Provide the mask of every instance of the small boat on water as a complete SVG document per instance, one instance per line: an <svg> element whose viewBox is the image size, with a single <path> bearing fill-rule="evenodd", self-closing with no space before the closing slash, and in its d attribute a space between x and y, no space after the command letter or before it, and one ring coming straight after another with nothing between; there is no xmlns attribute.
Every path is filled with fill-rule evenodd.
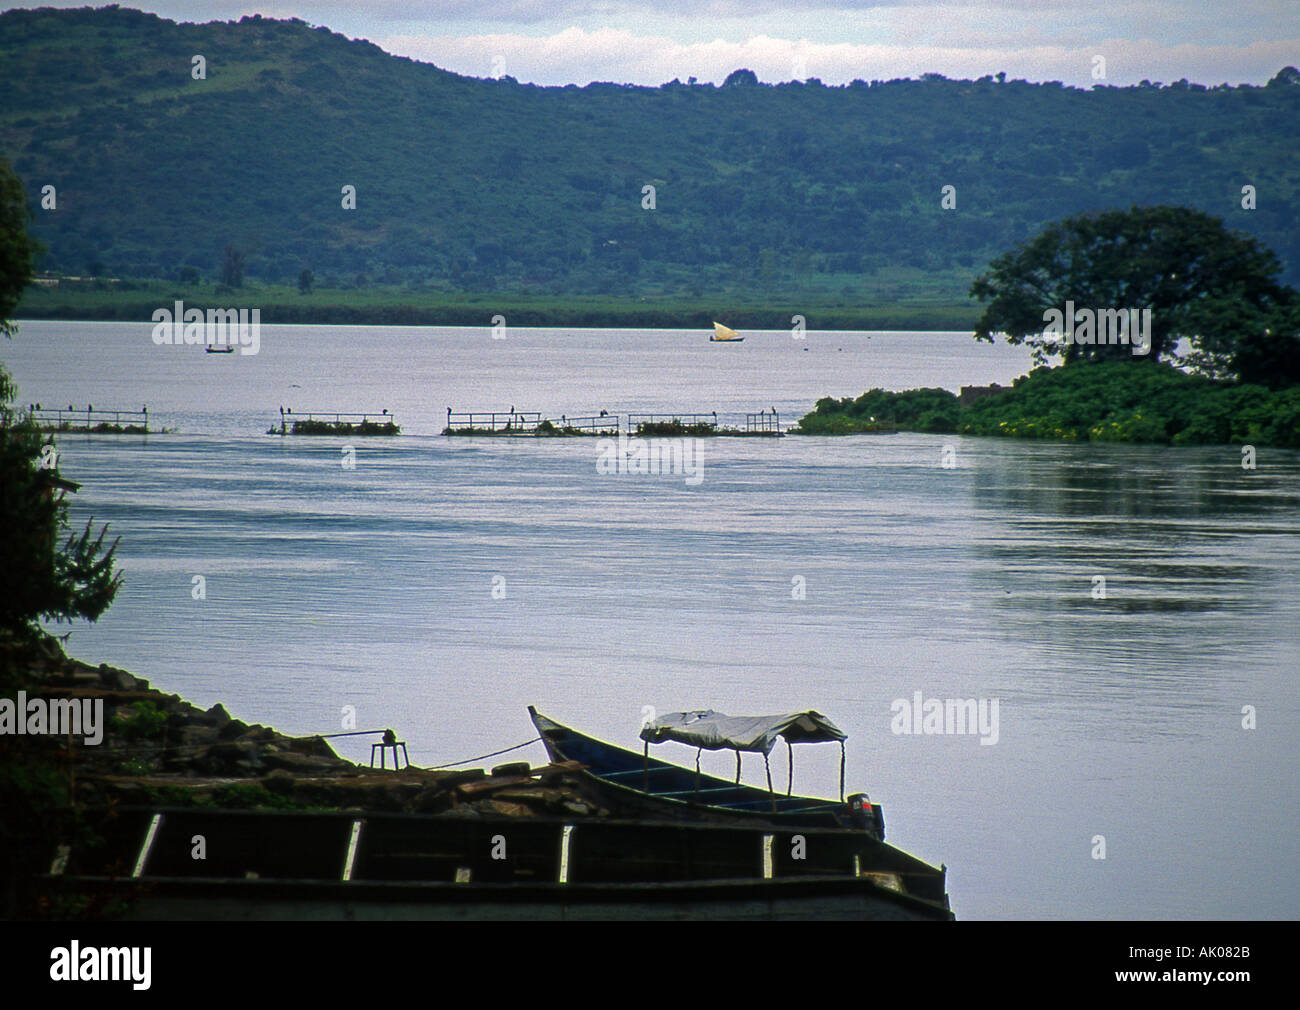
<svg viewBox="0 0 1300 1010"><path fill-rule="evenodd" d="M710 342L743 342L745 338L739 335L732 329L720 323L714 321L714 334L710 336Z"/></svg>
<svg viewBox="0 0 1300 1010"><path fill-rule="evenodd" d="M206 353L211 354L226 354L233 353L236 349L234 345L222 346L208 344L205 348Z"/></svg>
<svg viewBox="0 0 1300 1010"><path fill-rule="evenodd" d="M622 816L854 829L884 840L883 811L862 792L844 798L844 734L826 717L812 711L773 716L731 718L712 711L673 713L647 722L640 732L645 744L641 754L589 737L542 715L531 705L528 711L553 762L577 761L584 767L580 776L597 800ZM792 743L839 742L841 747L840 801L793 795ZM701 750L731 749L736 753L737 773L735 782L700 773L699 756ZM673 740L697 747L695 770L648 757L649 744ZM768 756L778 739L785 739L791 763L786 795L773 790ZM739 783L741 752L762 753L767 772L768 790Z"/></svg>

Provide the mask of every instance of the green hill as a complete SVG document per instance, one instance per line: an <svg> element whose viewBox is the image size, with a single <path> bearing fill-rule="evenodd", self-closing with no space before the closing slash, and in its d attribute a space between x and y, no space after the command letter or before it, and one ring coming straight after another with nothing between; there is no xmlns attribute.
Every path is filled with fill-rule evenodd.
<svg viewBox="0 0 1300 1010"><path fill-rule="evenodd" d="M1070 213L1139 203L1182 204L1214 213L1273 247L1286 264L1286 281L1300 283L1300 158L1300 87L1286 70L1266 87L1147 86L1078 90L1055 84L926 78L826 87L815 81L766 87L739 73L725 85L541 87L462 77L295 20L183 25L129 9L11 11L0 16L0 153L15 166L37 209L43 185L56 186L57 210L35 210L35 232L49 248L44 270L176 279L185 266L215 278L228 244L245 253L247 277L286 284L308 267L323 286L405 285L416 291L618 295L863 298L964 304L971 279L989 259ZM1241 209L1241 187L1258 190L1258 210ZM356 210L340 207L344 185L356 186ZM945 185L956 187L956 210L939 206ZM206 80L190 76L195 53L206 59ZM641 207L645 185L655 186L656 209Z"/></svg>

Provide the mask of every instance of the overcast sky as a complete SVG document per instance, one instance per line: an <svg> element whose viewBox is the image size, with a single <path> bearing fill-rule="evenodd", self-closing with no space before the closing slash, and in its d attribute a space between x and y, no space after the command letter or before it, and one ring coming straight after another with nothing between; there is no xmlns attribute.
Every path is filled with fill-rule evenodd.
<svg viewBox="0 0 1300 1010"><path fill-rule="evenodd" d="M720 83L731 70L748 66L766 83L815 77L827 84L937 73L971 79L1004 70L1009 77L1090 86L1104 65L1104 84L1127 85L1145 79L1167 83L1182 78L1205 84L1264 83L1285 65L1300 65L1300 0L1115 0L1101 3L1063 4L1049 0L948 0L652 0L638 4L616 0L496 0L373 0L242 3L235 0L161 0L157 2L122 3L182 21L235 20L246 14L299 18L355 38L365 38L386 50L473 77L509 75L526 82L550 85L602 81L655 85L674 79ZM84 7L85 1L48 0L43 6Z"/></svg>

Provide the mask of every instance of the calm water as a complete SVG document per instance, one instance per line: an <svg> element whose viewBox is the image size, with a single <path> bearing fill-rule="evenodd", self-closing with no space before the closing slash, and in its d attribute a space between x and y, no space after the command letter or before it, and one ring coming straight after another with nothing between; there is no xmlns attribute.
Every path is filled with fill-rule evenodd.
<svg viewBox="0 0 1300 1010"><path fill-rule="evenodd" d="M529 739L526 704L613 741L635 747L643 711L711 707L738 714L818 708L849 732L849 785L884 803L891 842L948 868L958 917L1297 917L1300 823L1296 801L1300 713L1300 453L1261 449L1257 471L1242 471L1240 450L1073 446L906 434L842 439L712 440L702 443L704 478L598 474L595 440L441 439L446 408L580 414L637 410L717 411L725 421L774 405L791 423L823 395L857 395L865 389L1009 381L1027 368L1024 354L954 334L754 334L740 347L710 346L698 332L510 330L502 341L479 329L263 326L261 354L217 356L151 344L148 324L27 323L2 352L26 404L140 407L175 435L61 438L63 473L82 482L73 518L111 522L126 583L107 616L73 632L72 654L125 667L204 706L221 700L237 717L297 733L338 731L342 707L355 705L360 728L395 727L418 765L455 761ZM398 439L355 439L356 469L342 467L339 440L264 436L282 404L298 410L392 411L404 430ZM892 733L893 702L923 698L998 699L998 738ZM834 794L839 749L805 746L796 753L795 789ZM704 768L727 774L732 757L705 754ZM666 744L661 755L689 763L693 750ZM762 783L762 760L748 757L746 780ZM1256 707L1258 728L1241 728L1244 705ZM192 599L193 576L205 577L207 600ZM351 742L341 752L366 760L369 746ZM1105 836L1106 859L1092 859L1096 835ZM785 779L785 751L777 750L773 774ZM1096 576L1105 576L1106 599L1093 599ZM542 760L539 744L513 755Z"/></svg>

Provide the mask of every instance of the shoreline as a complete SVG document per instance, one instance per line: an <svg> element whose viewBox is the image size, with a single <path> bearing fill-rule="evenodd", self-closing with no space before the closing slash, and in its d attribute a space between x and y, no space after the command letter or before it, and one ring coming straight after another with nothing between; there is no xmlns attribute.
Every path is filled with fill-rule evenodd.
<svg viewBox="0 0 1300 1010"><path fill-rule="evenodd" d="M599 296L549 296L542 298L504 294L446 301L430 300L392 301L381 304L349 304L341 301L297 303L278 301L280 294L241 289L225 294L171 291L154 297L140 292L123 292L114 297L80 297L57 301L45 293L25 294L14 312L16 321L119 322L154 323L153 312L178 300L195 309L258 308L261 324L493 327L495 317L505 317L504 325L533 328L648 329L712 330L714 320L724 317L733 328L787 332L802 318L804 329L814 331L879 331L972 332L980 312L975 307L959 305L860 307L816 303L780 302L778 306L668 299L661 303Z"/></svg>

